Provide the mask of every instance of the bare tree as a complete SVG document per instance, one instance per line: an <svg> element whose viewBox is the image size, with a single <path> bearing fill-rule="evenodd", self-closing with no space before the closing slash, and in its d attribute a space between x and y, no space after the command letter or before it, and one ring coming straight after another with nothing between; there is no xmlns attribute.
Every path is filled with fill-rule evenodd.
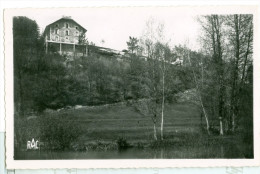
<svg viewBox="0 0 260 174"><path fill-rule="evenodd" d="M163 140L164 117L165 99L165 83L166 69L166 65L167 59L170 59L170 49L166 41L165 42L164 31L164 24L157 21L153 18L150 18L146 23L146 27L140 40L141 47L143 47L145 51L148 58L148 65L151 72L151 75L150 79L155 82L152 88L153 94L155 94L156 95L151 97L154 98L158 98L159 95L161 95L161 121L160 128L161 136L161 140ZM155 89L158 88L158 83L162 85L159 86L160 89ZM160 79L155 79L158 78Z"/></svg>
<svg viewBox="0 0 260 174"><path fill-rule="evenodd" d="M248 58L252 55L253 31L252 15L240 15L236 14L234 15L230 15L226 17L226 25L228 29L229 42L229 46L230 46L233 54L231 60L233 66L232 69L232 74L231 78L232 82L231 91L231 116L229 120L229 127L234 133L236 125L236 120L239 114L240 93L244 83L245 75L246 70L248 62Z"/></svg>
<svg viewBox="0 0 260 174"><path fill-rule="evenodd" d="M233 15L212 15L204 16L199 18L203 31L202 41L206 54L211 56L210 64L211 70L208 71L212 74L206 78L215 78L217 80L210 85L214 85L215 90L213 102L213 113L219 117L219 131L220 135L224 135L224 123L227 123L227 130L234 132L241 112L242 94L241 94L244 84L246 83L245 78L248 67L251 65L252 58L253 32L253 15L235 14ZM216 112L214 111L216 107Z"/></svg>
<svg viewBox="0 0 260 174"><path fill-rule="evenodd" d="M209 124L208 115L205 108L204 104L202 100L201 91L200 91L198 79L195 73L193 68L192 67L192 71L194 82L195 82L197 95L199 99L200 105L202 109L204 117L205 117L206 125L206 127L208 135L210 135L210 129L209 131L210 127ZM186 48L188 60L190 65L191 68L192 66L190 58L190 50ZM202 68L202 74L203 73L203 69ZM203 74L202 75L203 78Z"/></svg>
<svg viewBox="0 0 260 174"><path fill-rule="evenodd" d="M158 64L160 70L161 84L161 124L160 128L161 132L161 140L163 140L163 135L164 121L164 117L165 99L165 94L166 82L165 84L166 77L168 70L169 66L169 62L171 58L171 51L168 45L167 44L157 43L156 43L155 47L155 51L154 58Z"/></svg>
<svg viewBox="0 0 260 174"><path fill-rule="evenodd" d="M203 41L205 45L209 45L206 49L210 50L208 51L212 58L212 64L214 68L212 71L214 75L211 78L215 77L217 83L215 83L216 88L216 92L217 106L218 110L217 113L219 121L219 131L220 135L224 134L223 128L224 106L225 92L224 79L223 74L224 76L224 70L223 49L223 17L218 15L207 15L209 16L204 16L199 19L200 22L202 27L204 36Z"/></svg>

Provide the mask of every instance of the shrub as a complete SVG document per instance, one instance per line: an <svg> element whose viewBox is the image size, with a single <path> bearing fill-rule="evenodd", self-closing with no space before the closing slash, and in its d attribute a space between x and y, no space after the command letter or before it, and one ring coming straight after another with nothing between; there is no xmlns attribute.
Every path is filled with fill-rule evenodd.
<svg viewBox="0 0 260 174"><path fill-rule="evenodd" d="M41 140L46 144L46 148L50 149L61 150L67 149L71 148L71 144L76 141L76 140L80 135L80 128L76 125L70 120L66 120L62 115L56 116L50 115L52 116L44 116L40 119L42 119L41 132Z"/></svg>
<svg viewBox="0 0 260 174"><path fill-rule="evenodd" d="M129 147L129 145L127 141L124 137L119 137L117 140L118 149L120 150L125 149Z"/></svg>
<svg viewBox="0 0 260 174"><path fill-rule="evenodd" d="M94 142L91 142L85 145L85 150L88 151L101 151L114 150L118 149L118 145L114 142L107 142L98 140Z"/></svg>

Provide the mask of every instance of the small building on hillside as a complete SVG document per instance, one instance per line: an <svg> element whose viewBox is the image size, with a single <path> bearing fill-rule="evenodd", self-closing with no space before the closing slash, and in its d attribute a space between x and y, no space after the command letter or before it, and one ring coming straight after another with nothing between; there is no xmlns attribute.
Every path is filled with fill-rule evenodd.
<svg viewBox="0 0 260 174"><path fill-rule="evenodd" d="M43 35L45 39L46 49L46 53L51 52L57 52L62 55L73 56L82 56L87 55L88 51L87 46L84 42L85 37L86 29L70 17L66 16L63 16L62 18L46 26Z"/></svg>

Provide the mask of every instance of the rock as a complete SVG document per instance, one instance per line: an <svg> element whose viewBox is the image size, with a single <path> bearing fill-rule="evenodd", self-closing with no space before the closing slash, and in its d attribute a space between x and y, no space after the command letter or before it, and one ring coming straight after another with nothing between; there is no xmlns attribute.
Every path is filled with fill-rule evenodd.
<svg viewBox="0 0 260 174"><path fill-rule="evenodd" d="M28 120L35 119L38 117L36 116L28 116L26 119Z"/></svg>
<svg viewBox="0 0 260 174"><path fill-rule="evenodd" d="M82 105L75 105L74 109L78 109L82 108Z"/></svg>

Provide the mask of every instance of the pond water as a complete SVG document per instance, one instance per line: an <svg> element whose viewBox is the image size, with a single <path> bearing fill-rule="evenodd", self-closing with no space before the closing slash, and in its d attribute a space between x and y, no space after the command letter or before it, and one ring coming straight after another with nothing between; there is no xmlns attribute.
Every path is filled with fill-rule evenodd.
<svg viewBox="0 0 260 174"><path fill-rule="evenodd" d="M183 159L206 158L245 158L245 156L235 145L225 144L226 145L202 146L192 146L184 147L186 146L170 148L153 149L147 148L143 149L135 148L130 148L123 150L98 151L22 151L16 152L15 160L38 159Z"/></svg>

